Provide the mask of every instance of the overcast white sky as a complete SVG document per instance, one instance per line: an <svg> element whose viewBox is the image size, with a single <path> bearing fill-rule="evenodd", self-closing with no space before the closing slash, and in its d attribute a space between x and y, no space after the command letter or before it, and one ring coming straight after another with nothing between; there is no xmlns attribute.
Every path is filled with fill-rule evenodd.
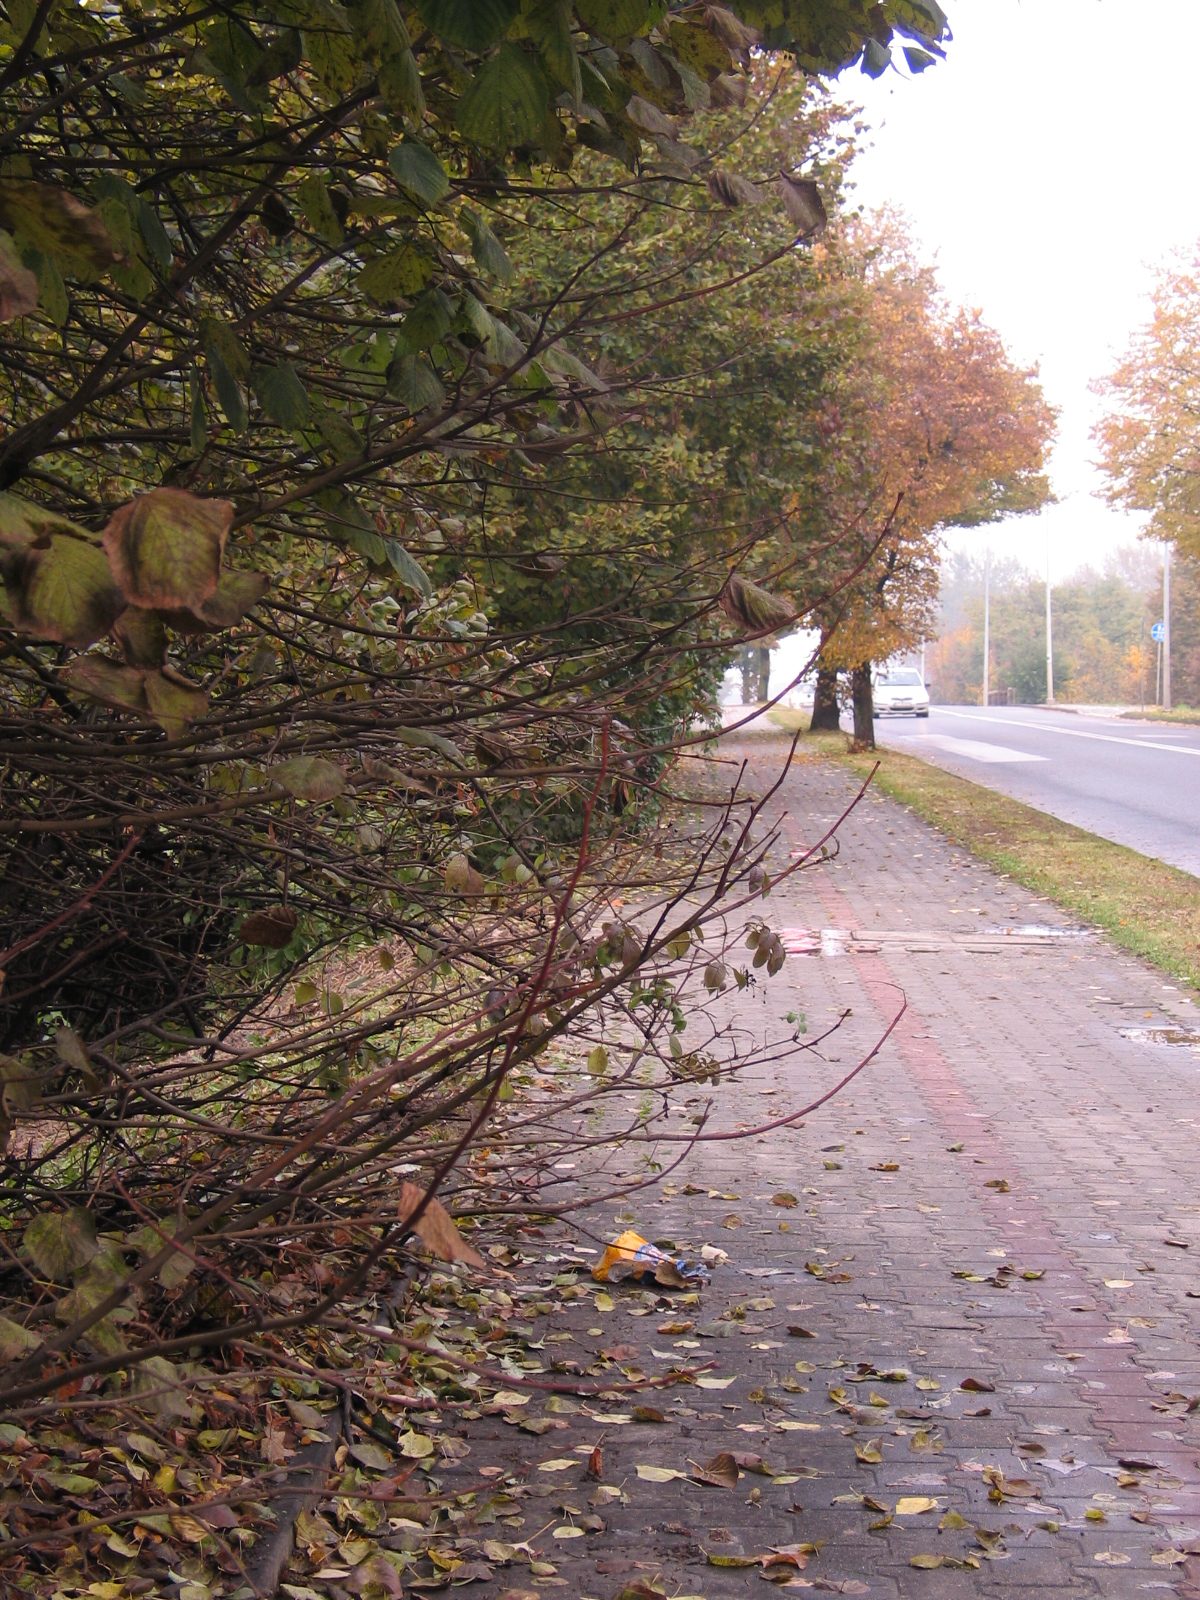
<svg viewBox="0 0 1200 1600"><path fill-rule="evenodd" d="M936 261L946 290L958 302L979 307L1021 362L1038 362L1048 398L1062 410L1051 479L1061 503L1041 514L956 539L982 552L983 542L1044 572L1048 546L1055 580L1137 538L1138 523L1097 500L1089 430L1100 404L1088 383L1108 371L1135 327L1147 318L1151 270L1174 250L1200 241L1200 186L1196 174L1200 2L1192 0L943 0L955 34L944 61L912 80L891 71L878 81L848 73L838 88L864 106L874 142L856 164L857 199L868 208L892 201L906 211L923 252Z"/></svg>

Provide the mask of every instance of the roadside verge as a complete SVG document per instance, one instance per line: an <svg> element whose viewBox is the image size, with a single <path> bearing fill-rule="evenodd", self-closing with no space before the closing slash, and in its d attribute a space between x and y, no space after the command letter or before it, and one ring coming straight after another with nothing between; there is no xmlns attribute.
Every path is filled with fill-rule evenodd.
<svg viewBox="0 0 1200 1600"><path fill-rule="evenodd" d="M875 785L983 861L1107 933L1116 943L1194 987L1200 988L1200 879L1100 837L914 757L884 747L871 754L851 754L844 734L806 734L800 749L835 759L863 778L879 762Z"/></svg>

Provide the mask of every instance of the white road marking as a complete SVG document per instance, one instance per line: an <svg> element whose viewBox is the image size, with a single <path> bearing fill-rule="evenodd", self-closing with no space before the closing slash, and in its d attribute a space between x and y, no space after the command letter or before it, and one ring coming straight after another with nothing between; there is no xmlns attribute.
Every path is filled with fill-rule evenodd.
<svg viewBox="0 0 1200 1600"><path fill-rule="evenodd" d="M1006 746L979 741L959 739L942 735L924 734L919 737L922 743L928 743L946 752L989 764L1047 761L1048 757L1026 753Z"/></svg>
<svg viewBox="0 0 1200 1600"><path fill-rule="evenodd" d="M985 721L1002 726L1025 728L1040 732L1135 747L1187 754L1200 757L1200 747L1168 744L1144 739L1125 738L1058 726L1048 727L1043 724L1014 719L993 717L980 713L953 711L939 707L939 713L966 720Z"/></svg>

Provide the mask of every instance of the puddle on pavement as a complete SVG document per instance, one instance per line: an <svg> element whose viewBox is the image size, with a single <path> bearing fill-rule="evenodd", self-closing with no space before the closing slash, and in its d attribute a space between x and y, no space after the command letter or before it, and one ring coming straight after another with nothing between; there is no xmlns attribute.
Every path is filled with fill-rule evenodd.
<svg viewBox="0 0 1200 1600"><path fill-rule="evenodd" d="M952 951L983 954L1072 946L1095 939L1095 934L1088 928L1025 924L998 928L978 928L968 931L825 929L792 928L783 930L782 936L786 951L793 955L817 955L832 958L855 954L879 953L885 949L896 949L911 953L938 953Z"/></svg>
<svg viewBox="0 0 1200 1600"><path fill-rule="evenodd" d="M1134 1042L1189 1048L1194 1054L1200 1055L1200 1030L1181 1027L1173 1025L1162 1025L1158 1026L1139 1026L1118 1029L1121 1036Z"/></svg>

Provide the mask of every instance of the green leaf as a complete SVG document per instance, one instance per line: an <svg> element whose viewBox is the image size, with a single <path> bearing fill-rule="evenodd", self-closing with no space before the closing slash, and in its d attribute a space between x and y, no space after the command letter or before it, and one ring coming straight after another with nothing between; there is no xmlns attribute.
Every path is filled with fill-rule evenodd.
<svg viewBox="0 0 1200 1600"><path fill-rule="evenodd" d="M387 369L387 393L414 412L431 405L438 405L444 400L444 390L436 373L426 357L403 352L397 354Z"/></svg>
<svg viewBox="0 0 1200 1600"><path fill-rule="evenodd" d="M339 461L356 460L364 454L365 446L357 431L343 412L321 404L313 408L313 419L323 439Z"/></svg>
<svg viewBox="0 0 1200 1600"><path fill-rule="evenodd" d="M357 533L375 533L375 526L373 520L359 502L351 495L340 489L331 489L318 492L314 498L324 513L326 522L334 536L340 541L346 541ZM380 562L385 558L381 551Z"/></svg>
<svg viewBox="0 0 1200 1600"><path fill-rule="evenodd" d="M310 173L297 187L296 196L301 209L313 230L319 237L332 246L338 246L343 242L344 234L342 223L333 206L326 183L320 174Z"/></svg>
<svg viewBox="0 0 1200 1600"><path fill-rule="evenodd" d="M401 340L409 353L416 353L442 340L453 322L453 307L443 292L435 288L425 292L404 319L399 330Z"/></svg>
<svg viewBox="0 0 1200 1600"><path fill-rule="evenodd" d="M239 386L222 353L214 346L206 351L209 368L217 394L218 402L227 421L237 435L245 432L248 424L247 408Z"/></svg>
<svg viewBox="0 0 1200 1600"><path fill-rule="evenodd" d="M39 297L39 282L36 274L24 265L9 234L0 229L0 322L8 322L28 314L37 308Z"/></svg>
<svg viewBox="0 0 1200 1600"><path fill-rule="evenodd" d="M119 664L104 656L86 655L71 663L65 675L72 688L89 699L113 708L145 713L148 708L144 688L144 672L133 667Z"/></svg>
<svg viewBox="0 0 1200 1600"><path fill-rule="evenodd" d="M450 191L450 182L444 167L435 154L418 140L409 138L391 150L388 159L389 167L401 187L429 206L434 206L444 199Z"/></svg>
<svg viewBox="0 0 1200 1600"><path fill-rule="evenodd" d="M0 552L20 553L26 550L37 541L46 541L53 533L63 533L87 543L91 543L91 536L80 526L32 501L27 501L0 491Z"/></svg>
<svg viewBox="0 0 1200 1600"><path fill-rule="evenodd" d="M0 1364L6 1365L18 1362L40 1346L44 1342L40 1337L7 1318L0 1316Z"/></svg>
<svg viewBox="0 0 1200 1600"><path fill-rule="evenodd" d="M67 1283L74 1272L83 1267L96 1256L98 1250L94 1215L81 1207L73 1207L62 1213L45 1213L33 1219L25 1229L21 1245L40 1275L57 1282Z"/></svg>
<svg viewBox="0 0 1200 1600"><path fill-rule="evenodd" d="M503 152L538 140L549 109L549 88L540 62L517 44L505 43L479 70L459 102L456 117L457 126L465 138L492 151Z"/></svg>
<svg viewBox="0 0 1200 1600"><path fill-rule="evenodd" d="M425 105L419 69L411 49L405 49L396 55L383 58L379 63L378 76L380 92L391 111L396 114L409 116L416 123L424 117Z"/></svg>
<svg viewBox="0 0 1200 1600"><path fill-rule="evenodd" d="M189 375L190 398L189 419L189 441L192 451L198 455L203 452L207 444L207 417L203 394L203 387L198 374L193 367Z"/></svg>
<svg viewBox="0 0 1200 1600"><path fill-rule="evenodd" d="M576 13L586 29L607 44L624 46L634 37L643 36L666 15L666 0L576 0Z"/></svg>
<svg viewBox="0 0 1200 1600"><path fill-rule="evenodd" d="M891 62L891 52L889 48L873 38L868 38L863 49L861 68L865 74L873 78L878 78L886 71Z"/></svg>
<svg viewBox="0 0 1200 1600"><path fill-rule="evenodd" d="M180 1381L178 1370L170 1361L161 1356L151 1356L140 1362L134 1370L133 1387L137 1402L167 1420L175 1417L191 1419L192 1407ZM174 1531L168 1522L167 1528L168 1536Z"/></svg>
<svg viewBox="0 0 1200 1600"><path fill-rule="evenodd" d="M424 288L432 274L433 268L431 261L411 244L404 244L387 255L378 257L366 265L357 277L356 286L367 298L382 306L395 304L399 300L417 294Z"/></svg>
<svg viewBox="0 0 1200 1600"><path fill-rule="evenodd" d="M42 1103L40 1079L35 1069L25 1062L6 1055L0 1055L0 1107L4 1116L9 1118L30 1113L40 1107Z"/></svg>
<svg viewBox="0 0 1200 1600"><path fill-rule="evenodd" d="M178 633L193 634L220 631L237 625L261 598L270 584L265 573L246 571L227 571L222 574L215 591L196 608L164 611L163 617Z"/></svg>
<svg viewBox="0 0 1200 1600"><path fill-rule="evenodd" d="M216 317L208 316L201 319L199 330L200 342L206 353L216 350L231 374L240 382L246 382L250 373L250 360L235 331L228 323Z"/></svg>
<svg viewBox="0 0 1200 1600"><path fill-rule="evenodd" d="M318 803L332 800L344 791L346 779L343 769L334 763L319 757L302 755L291 758L271 770L270 778L295 798Z"/></svg>
<svg viewBox="0 0 1200 1600"><path fill-rule="evenodd" d="M459 220L471 242L473 255L482 270L506 284L511 283L513 276L512 264L506 252L484 219L469 208L463 207Z"/></svg>
<svg viewBox="0 0 1200 1600"><path fill-rule="evenodd" d="M356 49L349 15L342 7L323 0L308 0L306 18L302 26L302 37L305 53L319 81L333 98L340 99L354 89L360 74L360 62Z"/></svg>
<svg viewBox="0 0 1200 1600"><path fill-rule="evenodd" d="M247 75L247 86L253 88L262 87L295 70L303 56L303 40L295 28L287 28L270 41L257 65Z"/></svg>
<svg viewBox="0 0 1200 1600"><path fill-rule="evenodd" d="M138 197L136 202L138 227L147 247L163 272L169 272L173 263L173 250L170 239L154 207L144 198Z"/></svg>
<svg viewBox="0 0 1200 1600"><path fill-rule="evenodd" d="M100 216L62 188L17 178L0 179L0 225L13 233L19 233L38 249L55 257L75 274L87 279L111 267L118 254Z"/></svg>
<svg viewBox="0 0 1200 1600"><path fill-rule="evenodd" d="M31 246L26 246L22 253L22 259L36 276L38 288L38 303L51 322L58 327L65 325L69 312L69 301L63 279L52 256ZM2 236L0 236L0 253L2 253Z"/></svg>
<svg viewBox="0 0 1200 1600"><path fill-rule="evenodd" d="M387 559L399 577L404 586L427 598L433 594L433 585L422 567L408 551L395 540L386 540L385 545Z"/></svg>
<svg viewBox="0 0 1200 1600"><path fill-rule="evenodd" d="M103 553L93 543L58 533L40 548L31 547L5 563L3 575L14 622L18 629L39 638L84 648L107 632L126 604Z"/></svg>
<svg viewBox="0 0 1200 1600"><path fill-rule="evenodd" d="M261 367L254 369L252 376L253 387L265 414L272 421L285 428L294 429L302 427L309 421L309 403L307 394L294 366L287 361L273 367Z"/></svg>
<svg viewBox="0 0 1200 1600"><path fill-rule="evenodd" d="M556 81L569 91L577 103L583 98L580 64L573 39L571 10L567 0L526 0L523 10L524 19L546 65Z"/></svg>
<svg viewBox="0 0 1200 1600"><path fill-rule="evenodd" d="M936 62L936 58L925 50L912 46L904 46L903 51L904 57L911 71L918 74Z"/></svg>
<svg viewBox="0 0 1200 1600"><path fill-rule="evenodd" d="M208 696L203 690L181 683L159 671L146 672L144 688L149 709L154 719L170 738L179 738L184 734L187 724L204 716L208 708Z"/></svg>
<svg viewBox="0 0 1200 1600"><path fill-rule="evenodd" d="M418 0L417 11L425 25L442 40L477 54L504 37L519 9L519 0Z"/></svg>
<svg viewBox="0 0 1200 1600"><path fill-rule="evenodd" d="M149 608L195 608L217 589L225 543L235 508L226 500L206 500L177 489L160 488L138 497L113 513L102 537L116 581L129 603Z"/></svg>
<svg viewBox="0 0 1200 1600"><path fill-rule="evenodd" d="M448 739L427 729L399 728L394 733L399 742L412 747L435 749L449 759L461 765L465 764L464 758L458 746Z"/></svg>
<svg viewBox="0 0 1200 1600"><path fill-rule="evenodd" d="M372 528L363 528L353 527L349 532L347 541L349 546L368 561L377 566L386 565L387 555L384 539Z"/></svg>

